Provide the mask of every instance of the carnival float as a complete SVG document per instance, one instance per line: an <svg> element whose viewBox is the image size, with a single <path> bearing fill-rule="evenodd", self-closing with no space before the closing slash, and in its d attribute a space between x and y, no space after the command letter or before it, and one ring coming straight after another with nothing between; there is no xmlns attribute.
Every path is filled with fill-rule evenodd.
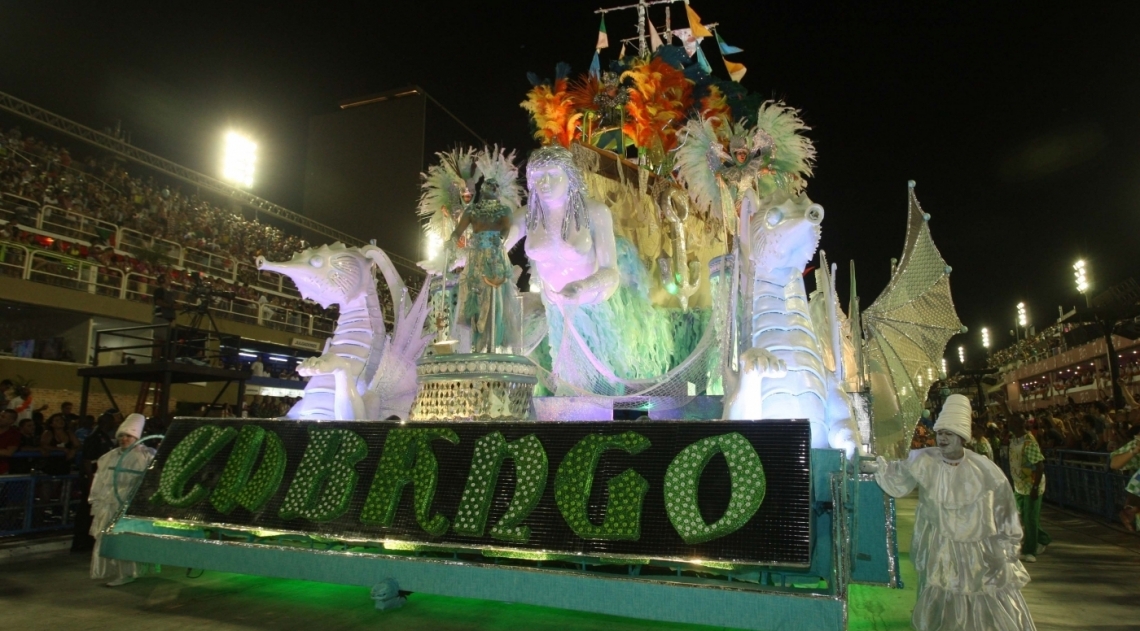
<svg viewBox="0 0 1140 631"><path fill-rule="evenodd" d="M852 267L846 312L836 291L837 268L818 250L826 212L807 194L816 152L797 109L760 98L740 86L743 66L722 58L732 79L716 78L700 42L710 40L724 57L735 50L685 2L645 1L604 10L594 64L579 76L560 64L549 80L533 75L523 103L539 143L520 168L514 153L497 146L444 151L423 176L420 212L435 253L423 263L428 280L413 294L380 248L331 244L298 252L289 262L258 261L259 268L289 276L306 298L340 307L337 328L320 356L304 362L305 396L282 420L177 419L128 506L102 538L102 555L132 561L369 586L379 609L398 607L408 591L517 602L645 618L754 629L844 629L850 582L899 587L893 502L860 467L869 457L904 455L949 337L963 330L950 299L949 275L910 182L906 240L887 287L870 306L860 309ZM636 10L638 32L605 67L606 14ZM523 239L531 282L522 292L507 252ZM393 295L392 331L386 330L377 291ZM681 8L683 28L675 30L669 8Z"/></svg>

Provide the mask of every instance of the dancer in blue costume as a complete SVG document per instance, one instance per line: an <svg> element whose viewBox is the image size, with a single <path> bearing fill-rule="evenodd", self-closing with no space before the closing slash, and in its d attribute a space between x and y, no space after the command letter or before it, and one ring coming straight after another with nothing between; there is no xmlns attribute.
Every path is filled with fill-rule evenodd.
<svg viewBox="0 0 1140 631"><path fill-rule="evenodd" d="M492 180L487 180L482 185L475 201L468 211L464 213L451 237L451 243L455 244L460 236L470 225L473 233L467 244L467 256L466 265L459 279L458 319L472 329L472 352L495 352L515 345L519 308L516 289L512 279L512 268L502 243L511 227L512 214L510 208L498 200L498 185Z"/></svg>

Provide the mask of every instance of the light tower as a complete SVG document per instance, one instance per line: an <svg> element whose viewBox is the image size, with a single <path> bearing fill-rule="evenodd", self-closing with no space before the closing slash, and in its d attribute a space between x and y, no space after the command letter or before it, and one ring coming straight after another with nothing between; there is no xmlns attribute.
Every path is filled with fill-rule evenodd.
<svg viewBox="0 0 1140 631"><path fill-rule="evenodd" d="M1020 328L1024 336L1027 337L1027 328L1028 324L1027 309L1024 302L1019 302L1017 305L1017 324Z"/></svg>
<svg viewBox="0 0 1140 631"><path fill-rule="evenodd" d="M966 358L964 346L960 345L958 348L958 355L960 364L963 366L965 365Z"/></svg>
<svg viewBox="0 0 1140 631"><path fill-rule="evenodd" d="M1073 267L1076 285L1078 292L1082 294L1086 301L1086 306L1091 306L1091 303L1088 292L1090 285L1088 277L1086 262L1082 259L1074 263Z"/></svg>
<svg viewBox="0 0 1140 631"><path fill-rule="evenodd" d="M986 352L987 356L989 355L991 345L991 341L989 332L987 327L983 327L981 330L981 339L982 345Z"/></svg>

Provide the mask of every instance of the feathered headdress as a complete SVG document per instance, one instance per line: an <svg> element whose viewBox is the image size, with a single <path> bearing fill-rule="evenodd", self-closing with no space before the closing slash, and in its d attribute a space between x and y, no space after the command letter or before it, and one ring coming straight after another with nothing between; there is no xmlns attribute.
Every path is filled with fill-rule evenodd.
<svg viewBox="0 0 1140 631"><path fill-rule="evenodd" d="M722 198L721 186L716 175L731 158L726 151L717 126L713 118L695 118L688 121L678 134L680 144L674 154L674 164L678 179L686 188L697 212L723 219ZM721 129L727 129L729 125L722 125Z"/></svg>
<svg viewBox="0 0 1140 631"><path fill-rule="evenodd" d="M512 210L512 214L520 208L522 203L521 188L518 181L518 169L514 163L515 155L513 151L508 154L505 148L500 148L497 144L491 148L486 148L477 153L475 160L475 168L476 174L484 179L484 186L489 182L493 182L497 189L497 195L500 202Z"/></svg>
<svg viewBox="0 0 1140 631"><path fill-rule="evenodd" d="M465 188L474 192L474 185L476 178L476 151L472 148L457 148L450 151L437 153L439 160L438 164L430 166L426 172L421 174L421 195L418 207L418 215L427 219L424 229L427 234L437 237L442 241L446 241L452 234L464 205L462 194Z"/></svg>
<svg viewBox="0 0 1140 631"><path fill-rule="evenodd" d="M765 158L765 168L760 174L759 185L763 196L782 188L792 193L799 192L806 184L805 178L811 176L816 152L812 141L801 133L810 129L799 116L799 110L786 106L782 101L766 101L759 107L751 145L752 149Z"/></svg>

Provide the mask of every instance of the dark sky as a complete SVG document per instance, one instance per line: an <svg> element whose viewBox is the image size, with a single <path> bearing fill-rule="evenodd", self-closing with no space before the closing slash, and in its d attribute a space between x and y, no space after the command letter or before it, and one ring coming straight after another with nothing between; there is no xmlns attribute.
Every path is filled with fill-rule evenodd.
<svg viewBox="0 0 1140 631"><path fill-rule="evenodd" d="M1055 319L1057 306L1077 303L1070 264L1082 255L1091 264L1094 286L1101 289L1139 273L1140 190L1140 3L913 2L794 3L693 0L705 22L720 22L723 37L746 51L734 57L749 67L744 86L802 109L820 155L808 193L826 208L823 247L840 266L844 291L847 260L856 259L862 303L868 306L886 283L890 257L900 254L905 229L906 181L915 179L937 243L954 270L953 287L961 318L973 330L964 342L979 349L977 330L1008 331L1019 299L1028 302L1031 320L1040 327ZM220 133L232 126L248 131L262 145L257 194L299 211L309 116L332 112L341 99L412 84L421 85L482 136L524 152L534 147L520 103L528 89L527 70L549 77L558 60L584 71L592 54L598 20L592 9L625 2L540 1L454 4L438 2L305 3L104 2L5 2L0 7L0 89L98 129L121 119L137 146L210 174L217 170ZM611 39L633 35L632 11L607 19ZM718 74L724 73L709 41L704 44Z"/></svg>

